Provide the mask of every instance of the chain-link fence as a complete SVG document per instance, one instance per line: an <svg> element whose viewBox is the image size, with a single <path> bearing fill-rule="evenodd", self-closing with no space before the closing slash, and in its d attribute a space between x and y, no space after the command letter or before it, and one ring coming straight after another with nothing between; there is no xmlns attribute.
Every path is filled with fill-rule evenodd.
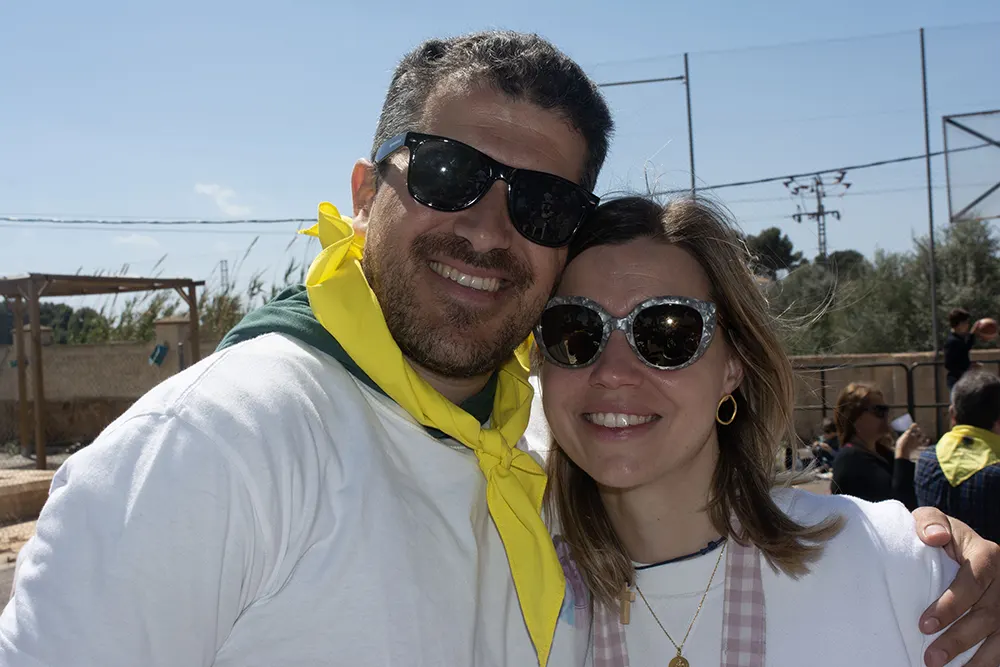
<svg viewBox="0 0 1000 667"><path fill-rule="evenodd" d="M928 234L928 197L921 36L919 30L896 34L597 64L588 68L596 80L609 85L604 90L616 114L618 130L600 186L602 192L629 191L689 192L692 162L700 194L714 196L729 207L747 232L778 225L810 260L820 252L818 205L824 206L827 251L855 249L869 255L876 249L910 251L915 238ZM943 154L942 117L1000 108L1000 23L929 30L924 32L933 214L937 226L948 224L948 191ZM966 150L950 178L953 200L967 201L999 181L1000 150L979 139L976 149L968 142L956 147ZM841 182L826 188L821 202L808 186L815 175ZM690 86L690 136L686 88Z"/></svg>

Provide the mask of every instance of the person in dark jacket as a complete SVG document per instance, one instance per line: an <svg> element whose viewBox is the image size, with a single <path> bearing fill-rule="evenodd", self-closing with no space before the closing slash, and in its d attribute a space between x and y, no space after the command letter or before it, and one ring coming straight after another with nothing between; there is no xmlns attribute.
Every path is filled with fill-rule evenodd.
<svg viewBox="0 0 1000 667"><path fill-rule="evenodd" d="M1000 376L983 371L969 371L957 382L952 392L950 411L952 429L933 447L923 452L917 464L915 486L918 501L921 506L933 506L966 523L987 539L994 541L1000 540Z"/></svg>
<svg viewBox="0 0 1000 667"><path fill-rule="evenodd" d="M831 468L837 452L840 448L840 444L836 424L833 419L826 417L822 423L822 433L820 437L812 447L812 454L822 470L828 470Z"/></svg>
<svg viewBox="0 0 1000 667"><path fill-rule="evenodd" d="M960 308L954 308L948 315L949 326L951 330L944 343L944 363L946 370L947 385L950 392L961 376L969 370L972 364L970 356L970 352L976 342L980 321L972 323L970 314L967 310Z"/></svg>
<svg viewBox="0 0 1000 667"><path fill-rule="evenodd" d="M911 425L894 443L888 418L889 409L880 390L873 385L862 383L851 383L841 392L836 405L834 417L837 426L841 447L833 463L832 493L849 495L873 502L893 499L898 500L912 510L917 506L914 488L915 463L911 459L920 448L931 443L916 424ZM892 447L892 457L886 454Z"/></svg>

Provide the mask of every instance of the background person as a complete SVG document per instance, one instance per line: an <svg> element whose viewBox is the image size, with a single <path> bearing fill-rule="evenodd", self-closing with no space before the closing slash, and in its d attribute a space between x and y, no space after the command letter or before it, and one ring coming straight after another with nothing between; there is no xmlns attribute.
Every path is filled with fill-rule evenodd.
<svg viewBox="0 0 1000 667"><path fill-rule="evenodd" d="M835 415L841 447L833 463L831 493L848 495L874 502L893 499L898 500L911 510L917 506L913 485L915 464L912 458L919 449L930 443L917 424L913 424L895 440L891 458L887 457L878 445L892 434L888 418L889 409L880 390L867 383L851 383L840 393L835 409Z"/></svg>
<svg viewBox="0 0 1000 667"><path fill-rule="evenodd" d="M973 370L964 374L954 386L949 411L952 428L935 446L922 453L917 464L915 480L916 497L920 506L932 506L965 522L986 538L995 541L1000 540L1000 377L984 371Z"/></svg>

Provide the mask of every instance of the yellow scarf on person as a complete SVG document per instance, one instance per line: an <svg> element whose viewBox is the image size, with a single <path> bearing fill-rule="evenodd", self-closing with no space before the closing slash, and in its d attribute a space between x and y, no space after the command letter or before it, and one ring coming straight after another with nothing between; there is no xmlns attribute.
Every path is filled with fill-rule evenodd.
<svg viewBox="0 0 1000 667"><path fill-rule="evenodd" d="M951 486L956 487L986 467L1000 462L1000 435L988 430L966 425L958 425L943 436L936 446L936 452L939 464Z"/></svg>
<svg viewBox="0 0 1000 667"><path fill-rule="evenodd" d="M477 419L438 393L413 370L389 332L376 297L365 278L361 265L364 238L355 234L350 220L343 217L332 204L324 203L319 206L318 224L303 233L320 238L322 250L310 267L306 282L311 307L319 323L334 336L350 357L390 397L422 425L438 429L473 450L487 482L486 492L488 507L504 545L524 620L542 667L547 661L565 589L565 580L551 537L539 513L547 477L535 460L515 446L527 427L533 391L528 381L528 343L500 368L490 428L483 428Z"/></svg>

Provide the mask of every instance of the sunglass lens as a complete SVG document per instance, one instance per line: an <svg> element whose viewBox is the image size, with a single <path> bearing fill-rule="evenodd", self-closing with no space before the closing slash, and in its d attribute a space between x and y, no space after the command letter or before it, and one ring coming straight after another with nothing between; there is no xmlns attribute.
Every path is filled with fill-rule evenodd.
<svg viewBox="0 0 1000 667"><path fill-rule="evenodd" d="M510 207L514 225L523 236L536 243L548 246L560 246L568 244L577 228L591 208L589 200L580 188L571 183L544 173L529 171L518 172L510 191Z"/></svg>
<svg viewBox="0 0 1000 667"><path fill-rule="evenodd" d="M446 211L456 211L468 207L481 196L490 183L490 170L478 152L469 147L451 142L431 139L425 141L415 148L408 174L409 189L415 199L433 208Z"/></svg>
<svg viewBox="0 0 1000 667"><path fill-rule="evenodd" d="M540 321L541 339L537 342L543 346L547 354L558 363L568 366L582 366L592 361L598 353L603 335L603 324L597 312L583 306L571 304L562 304L547 308L543 313Z"/></svg>
<svg viewBox="0 0 1000 667"><path fill-rule="evenodd" d="M633 336L639 352L649 363L662 368L670 368L684 365L696 355L700 345L703 329L703 321L699 311L686 305L674 304L647 307L637 315L633 324Z"/></svg>

